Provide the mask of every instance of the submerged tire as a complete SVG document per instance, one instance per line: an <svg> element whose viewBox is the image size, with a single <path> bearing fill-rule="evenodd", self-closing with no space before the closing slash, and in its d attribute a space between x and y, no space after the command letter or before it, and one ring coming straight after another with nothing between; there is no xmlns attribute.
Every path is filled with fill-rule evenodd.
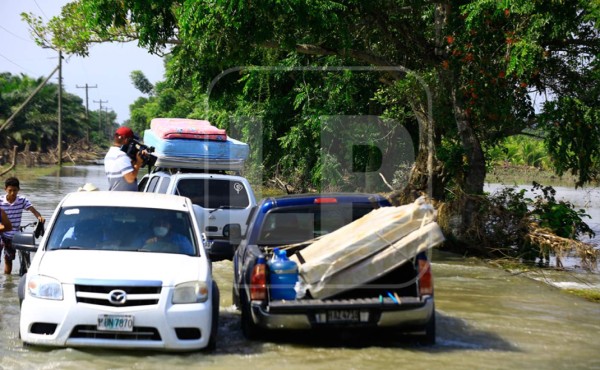
<svg viewBox="0 0 600 370"><path fill-rule="evenodd" d="M25 287L26 275L25 273L22 277L21 275L18 285L18 292L19 306L20 308L25 297Z"/></svg>
<svg viewBox="0 0 600 370"><path fill-rule="evenodd" d="M435 310L434 310L430 319L427 323L424 328L424 334L418 337L418 342L423 345L434 345L436 342L436 325Z"/></svg>
<svg viewBox="0 0 600 370"><path fill-rule="evenodd" d="M207 347L204 349L207 351L214 351L217 346L217 341L219 322L220 293L217 284L213 280L212 285L212 316L211 331L209 341Z"/></svg>
<svg viewBox="0 0 600 370"><path fill-rule="evenodd" d="M241 327L244 337L250 340L260 340L266 337L266 333L264 329L258 326L253 322L252 317L250 311L250 306L249 302L245 297L245 293L241 293L240 301L241 309Z"/></svg>

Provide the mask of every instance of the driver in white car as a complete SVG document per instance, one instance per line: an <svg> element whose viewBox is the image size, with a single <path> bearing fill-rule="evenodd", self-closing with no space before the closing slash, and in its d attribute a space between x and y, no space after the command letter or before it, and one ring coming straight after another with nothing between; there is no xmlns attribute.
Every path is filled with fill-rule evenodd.
<svg viewBox="0 0 600 370"><path fill-rule="evenodd" d="M178 253L192 255L194 254L194 247L188 238L172 230L170 219L161 217L159 218L155 218L152 223L152 233L143 239L143 249L147 249L152 251L172 253Z"/></svg>

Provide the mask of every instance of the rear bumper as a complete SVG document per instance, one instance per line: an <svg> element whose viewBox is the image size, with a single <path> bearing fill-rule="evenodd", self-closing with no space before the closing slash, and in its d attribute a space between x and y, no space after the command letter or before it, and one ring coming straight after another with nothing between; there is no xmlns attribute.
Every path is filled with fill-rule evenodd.
<svg viewBox="0 0 600 370"><path fill-rule="evenodd" d="M375 299L371 299L344 301L330 301L310 300L288 301L274 301L268 306L258 301L251 301L251 312L253 322L260 327L272 330L284 330L289 329L298 330L336 328L344 327L365 328L376 328L397 327L416 328L425 326L434 314L434 297L428 296L422 299L411 297L402 298L400 305L387 298L382 301ZM344 321L328 322L328 312L333 310L346 311L358 311L359 321Z"/></svg>

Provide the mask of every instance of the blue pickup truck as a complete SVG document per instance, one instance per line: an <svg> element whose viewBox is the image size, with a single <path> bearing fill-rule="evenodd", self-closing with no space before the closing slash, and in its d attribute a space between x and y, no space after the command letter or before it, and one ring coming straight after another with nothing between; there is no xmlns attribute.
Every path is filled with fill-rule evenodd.
<svg viewBox="0 0 600 370"><path fill-rule="evenodd" d="M249 339L260 339L276 330L335 330L344 329L357 330L366 329L387 330L394 334L416 333L417 340L424 344L435 344L435 311L433 293L433 283L430 266L426 253L421 252L410 261L401 265L393 271L362 286L325 299L314 299L309 296L293 299L274 299L269 292L270 282L269 270L265 264L272 256L274 249L282 247L290 257L319 237L329 233L362 217L376 208L390 206L389 200L379 195L354 193L337 193L333 194L310 194L265 198L251 213L246 236L237 248L233 257L234 276L233 289L233 302L241 312L242 333ZM292 219L291 214L298 222L309 223L309 228L290 225ZM280 220L286 220L285 224L281 224Z"/></svg>

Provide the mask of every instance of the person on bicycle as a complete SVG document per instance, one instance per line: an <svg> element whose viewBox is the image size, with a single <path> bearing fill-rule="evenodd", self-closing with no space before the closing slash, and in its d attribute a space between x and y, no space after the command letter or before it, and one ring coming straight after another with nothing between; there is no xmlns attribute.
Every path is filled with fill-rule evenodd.
<svg viewBox="0 0 600 370"><path fill-rule="evenodd" d="M0 197L0 207L6 214L12 226L12 230L8 231L3 231L0 236L4 251L4 274L11 274L12 270L12 262L15 258L15 250L12 245L12 240L15 233L20 227L23 210L28 210L35 216L40 223L44 223L45 219L33 206L27 198L18 195L20 188L20 181L15 177L10 177L5 180L5 188L6 194Z"/></svg>

